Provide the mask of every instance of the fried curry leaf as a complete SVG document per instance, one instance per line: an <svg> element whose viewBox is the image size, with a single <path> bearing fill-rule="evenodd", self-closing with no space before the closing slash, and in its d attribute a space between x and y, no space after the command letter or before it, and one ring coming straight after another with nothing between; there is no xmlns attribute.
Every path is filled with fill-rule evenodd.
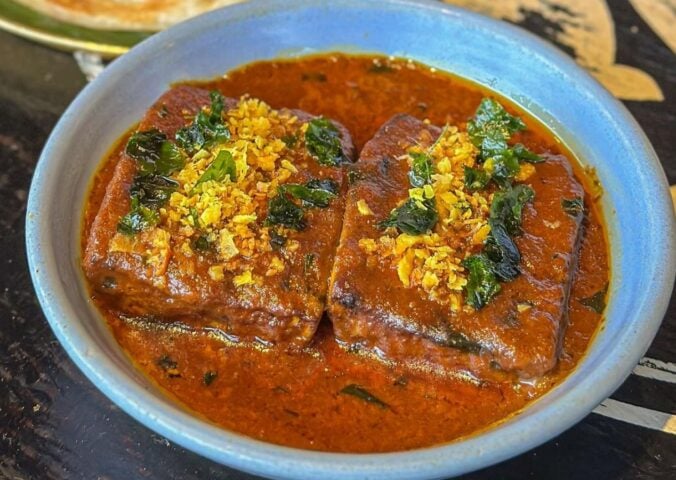
<svg viewBox="0 0 676 480"><path fill-rule="evenodd" d="M518 159L530 163L541 163L545 161L541 156L534 153L529 150L523 145L519 143L513 146L512 150Z"/></svg>
<svg viewBox="0 0 676 480"><path fill-rule="evenodd" d="M519 160L512 150L506 149L500 153L489 158L484 164L486 169L490 171L491 178L502 188L508 188L511 184L512 179L519 173L520 169Z"/></svg>
<svg viewBox="0 0 676 480"><path fill-rule="evenodd" d="M192 242L194 250L195 249L204 252L212 249L212 245L209 241L207 237L204 235L200 235Z"/></svg>
<svg viewBox="0 0 676 480"><path fill-rule="evenodd" d="M203 376L203 381L206 386L207 386L211 385L218 375L217 372L211 371L207 371Z"/></svg>
<svg viewBox="0 0 676 480"><path fill-rule="evenodd" d="M427 184L431 184L432 179L431 178L434 169L431 157L425 153L417 152L409 152L409 155L413 160L411 168L408 175L409 177L410 184L415 187L421 187Z"/></svg>
<svg viewBox="0 0 676 480"><path fill-rule="evenodd" d="M581 304L599 314L603 314L606 306L606 300L605 302L608 288L608 284L601 290L589 297L585 298L579 300Z"/></svg>
<svg viewBox="0 0 676 480"><path fill-rule="evenodd" d="M480 155L484 159L500 154L508 148L507 142L514 133L525 129L526 127L521 119L510 114L494 99L484 98L481 102L475 114L474 118L467 123L467 131L471 140L476 146L480 148Z"/></svg>
<svg viewBox="0 0 676 480"><path fill-rule="evenodd" d="M362 387L356 384L350 384L343 388L339 393L353 396L368 403L370 403L382 409L388 409L389 405L375 396L371 393Z"/></svg>
<svg viewBox="0 0 676 480"><path fill-rule="evenodd" d="M125 151L128 155L142 164L142 162L155 163L159 158L161 145L168 139L165 134L156 129L144 131L138 131L132 134L127 143Z"/></svg>
<svg viewBox="0 0 676 480"><path fill-rule="evenodd" d="M306 147L310 155L317 160L320 165L329 166L336 166L348 162L348 160L342 148L340 131L330 120L320 117L312 120L308 122L305 134L305 139Z"/></svg>
<svg viewBox="0 0 676 480"><path fill-rule="evenodd" d="M274 230L270 230L269 234L270 238L269 242L272 249L277 251L284 247L287 242L287 238L280 234Z"/></svg>
<svg viewBox="0 0 676 480"><path fill-rule="evenodd" d="M224 105L224 98L219 92L213 91L210 93L211 105L208 114L204 109L199 112L191 125L180 129L176 133L176 141L187 153L191 155L203 148L224 143L230 139L230 132L223 121L222 116Z"/></svg>
<svg viewBox="0 0 676 480"><path fill-rule="evenodd" d="M178 182L166 176L158 175L150 175L140 176L140 175L135 178L130 190L132 197L136 197L141 204L147 206L161 206L166 203L173 192L177 190L179 186Z"/></svg>
<svg viewBox="0 0 676 480"><path fill-rule="evenodd" d="M464 166L464 183L466 188L471 191L476 191L484 189L487 186L491 179L489 174L483 170Z"/></svg>
<svg viewBox="0 0 676 480"><path fill-rule="evenodd" d="M521 260L520 252L512 239L508 234L504 226L500 222L490 221L491 232L485 243L483 252L492 263L491 267L494 273L500 280L507 281L515 279L520 273L518 266Z"/></svg>
<svg viewBox="0 0 676 480"><path fill-rule="evenodd" d="M438 215L433 198L421 201L410 198L399 207L393 210L388 218L378 223L378 228L396 227L400 232L412 235L418 235L423 234L431 230L436 224L438 220Z"/></svg>
<svg viewBox="0 0 676 480"><path fill-rule="evenodd" d="M276 196L270 199L268 203L268 211L265 223L267 226L276 225L281 225L299 231L305 229L306 225L304 218L304 210L293 202L284 191L280 187Z"/></svg>
<svg viewBox="0 0 676 480"><path fill-rule="evenodd" d="M282 142L286 145L286 147L290 149L294 147L297 143L298 139L297 135L293 134L289 134L282 137L281 138Z"/></svg>
<svg viewBox="0 0 676 480"><path fill-rule="evenodd" d="M521 233L521 225L523 209L526 203L531 202L534 197L534 191L527 185L520 184L495 193L490 210L490 220L494 223L502 224L509 235L517 235Z"/></svg>
<svg viewBox="0 0 676 480"><path fill-rule="evenodd" d="M158 212L144 205L142 205L137 197L131 197L131 208L129 212L119 220L117 227L117 231L125 235L130 236L157 225L159 221L159 216Z"/></svg>
<svg viewBox="0 0 676 480"><path fill-rule="evenodd" d="M183 167L185 160L183 155L176 145L168 141L165 134L156 129L151 130L136 132L130 137L125 150L128 155L136 161L140 175L149 175L153 174L162 175L169 175L175 171Z"/></svg>
<svg viewBox="0 0 676 480"><path fill-rule="evenodd" d="M157 160L154 173L161 175L169 175L174 172L181 169L185 164L185 158L182 152L175 144L165 140L160 147L160 155L158 160Z"/></svg>
<svg viewBox="0 0 676 480"><path fill-rule="evenodd" d="M204 182L213 180L214 181L219 182L223 180L227 177L233 182L237 181L236 164L230 152L226 150L221 150L219 152L214 160L197 181L193 189Z"/></svg>
<svg viewBox="0 0 676 480"><path fill-rule="evenodd" d="M329 192L337 196L339 190L339 186L337 182L331 179L312 179L306 183L306 186L311 189L322 190Z"/></svg>
<svg viewBox="0 0 676 480"><path fill-rule="evenodd" d="M359 181L364 179L364 176L360 171L356 170L349 170L347 176L349 185L352 185Z"/></svg>
<svg viewBox="0 0 676 480"><path fill-rule="evenodd" d="M484 254L477 254L466 258L462 263L469 273L465 290L467 304L478 310L484 307L501 289L496 276L493 270L493 262Z"/></svg>
<svg viewBox="0 0 676 480"><path fill-rule="evenodd" d="M164 355L158 359L157 364L159 366L164 370L169 370L176 369L178 366L177 362L173 360L170 356L165 354L166 355Z"/></svg>
<svg viewBox="0 0 676 480"><path fill-rule="evenodd" d="M574 217L579 216L584 210L584 204L582 199L578 197L573 199L562 199L561 203L562 207L566 213Z"/></svg>
<svg viewBox="0 0 676 480"><path fill-rule="evenodd" d="M337 182L327 179L325 180L311 180L306 185L292 184L287 184L280 186L280 190L288 194L301 201L304 206L323 208L327 208L332 198L335 198L338 190Z"/></svg>

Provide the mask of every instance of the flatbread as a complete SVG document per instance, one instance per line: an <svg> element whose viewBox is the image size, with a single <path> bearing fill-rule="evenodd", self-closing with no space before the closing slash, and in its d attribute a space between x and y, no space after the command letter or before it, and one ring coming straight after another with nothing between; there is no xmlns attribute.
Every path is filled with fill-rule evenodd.
<svg viewBox="0 0 676 480"><path fill-rule="evenodd" d="M157 31L189 18L219 7L236 3L242 0L14 0L34 10L59 20L84 27L105 30L136 31Z"/></svg>

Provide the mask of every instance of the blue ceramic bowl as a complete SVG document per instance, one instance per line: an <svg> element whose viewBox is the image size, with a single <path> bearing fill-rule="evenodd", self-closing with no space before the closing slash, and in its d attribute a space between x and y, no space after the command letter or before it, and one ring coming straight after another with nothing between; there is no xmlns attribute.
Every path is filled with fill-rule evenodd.
<svg viewBox="0 0 676 480"><path fill-rule="evenodd" d="M423 479L459 474L493 464L537 446L575 424L619 386L648 347L664 315L674 280L676 244L673 208L662 168L643 132L621 104L568 58L530 34L511 26L432 1L297 0L283 1L270 0L244 4L203 15L150 38L110 65L96 80L84 89L62 117L45 146L30 191L27 218L27 246L31 272L40 302L53 330L73 360L99 389L138 421L188 449L235 468L274 478L336 478ZM257 60L336 50L352 52L374 52L407 57L470 79L511 99L545 123L586 165L594 167L605 190L602 200L611 248L612 278L605 324L581 364L567 380L518 415L488 431L454 443L399 453L357 455L311 452L264 443L219 428L192 415L168 399L130 364L88 298L79 266L81 213L90 181L107 150L173 81L214 77L240 65Z"/></svg>

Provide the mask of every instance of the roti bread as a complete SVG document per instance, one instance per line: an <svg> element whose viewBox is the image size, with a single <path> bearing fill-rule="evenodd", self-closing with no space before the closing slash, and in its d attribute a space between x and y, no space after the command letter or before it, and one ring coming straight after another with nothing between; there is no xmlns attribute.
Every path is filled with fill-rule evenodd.
<svg viewBox="0 0 676 480"><path fill-rule="evenodd" d="M186 19L219 7L236 3L241 0L16 0L17 2L43 14L65 22L89 28L105 30L138 31L157 31Z"/></svg>

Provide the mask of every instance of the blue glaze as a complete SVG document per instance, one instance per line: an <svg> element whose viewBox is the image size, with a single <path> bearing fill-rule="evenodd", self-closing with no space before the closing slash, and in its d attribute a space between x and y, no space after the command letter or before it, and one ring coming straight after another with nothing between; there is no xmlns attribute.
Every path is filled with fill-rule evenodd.
<svg viewBox="0 0 676 480"><path fill-rule="evenodd" d="M59 121L42 153L30 191L26 227L30 269L41 305L54 331L69 355L97 387L133 417L176 443L212 459L246 471L275 478L418 479L456 475L493 464L537 446L575 424L620 385L649 346L664 315L674 282L676 233L673 210L664 173L644 133L622 105L570 59L532 35L509 25L432 1L396 0L335 0L329 3L318 0L267 0L234 6L196 18L153 36L116 61L82 91ZM360 455L320 453L275 446L226 431L196 418L166 398L129 363L87 296L79 265L79 240L81 213L90 181L106 151L173 81L214 77L236 66L256 60L334 50L382 53L408 57L484 84L515 101L546 124L574 151L584 165L594 166L605 190L601 205L607 218L612 256L612 277L606 323L578 368L566 381L517 416L482 434L447 445L399 453Z"/></svg>

